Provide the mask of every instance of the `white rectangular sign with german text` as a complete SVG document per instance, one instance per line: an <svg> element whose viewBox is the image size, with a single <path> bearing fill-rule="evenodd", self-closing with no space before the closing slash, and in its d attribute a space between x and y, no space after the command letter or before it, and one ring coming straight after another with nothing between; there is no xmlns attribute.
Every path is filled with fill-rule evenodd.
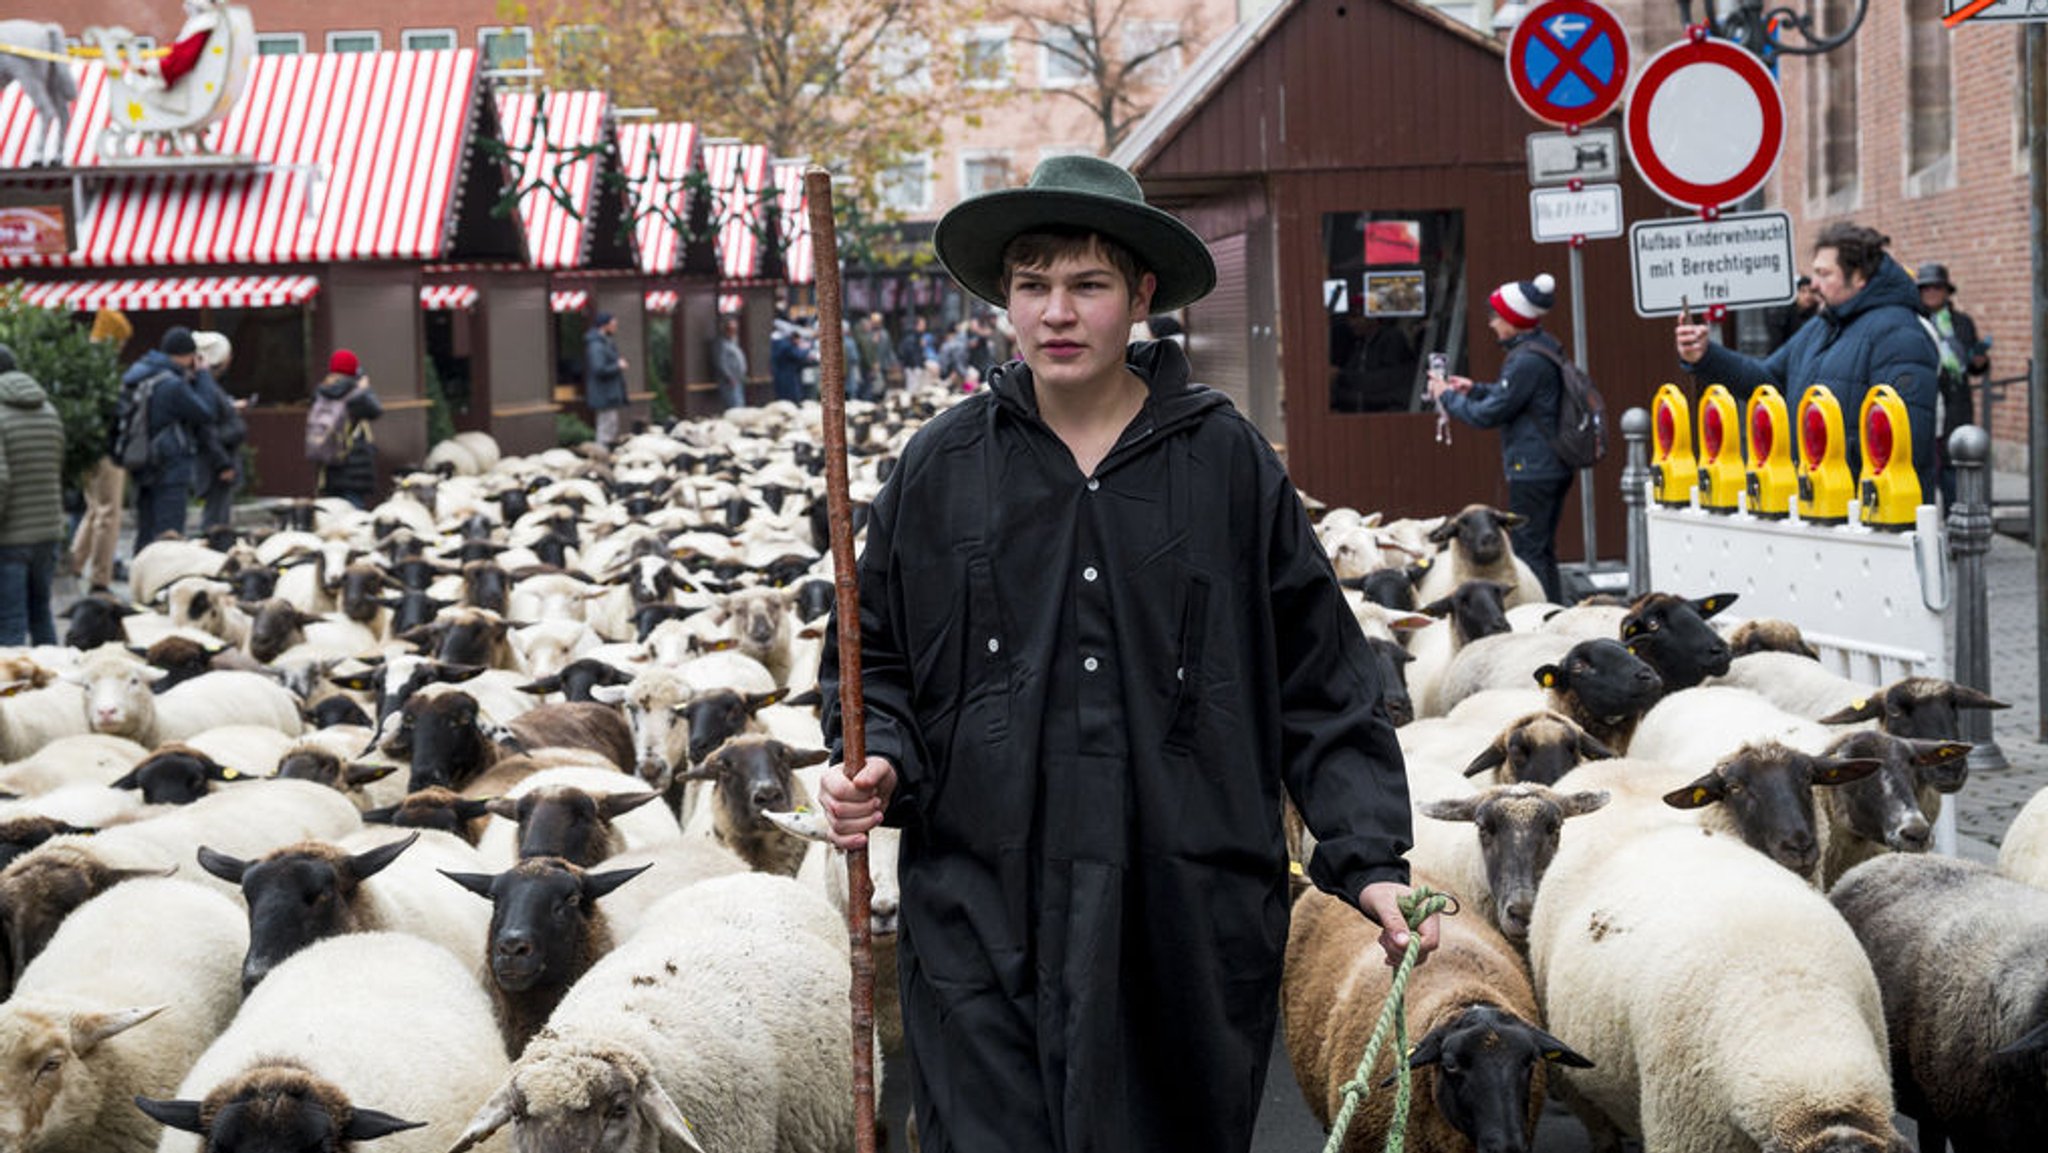
<svg viewBox="0 0 2048 1153"><path fill-rule="evenodd" d="M1629 227L1635 311L1645 318L1679 315L1688 305L1697 314L1714 305L1735 308L1783 304L1793 299L1797 272L1790 217L1782 212L1730 215L1711 222L1692 217L1637 222Z"/></svg>

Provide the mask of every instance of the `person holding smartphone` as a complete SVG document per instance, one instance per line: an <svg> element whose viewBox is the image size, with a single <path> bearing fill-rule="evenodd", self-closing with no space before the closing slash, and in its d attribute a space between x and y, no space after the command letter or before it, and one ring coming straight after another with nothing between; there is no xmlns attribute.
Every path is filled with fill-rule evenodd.
<svg viewBox="0 0 2048 1153"><path fill-rule="evenodd" d="M1475 382L1465 376L1432 374L1428 393L1448 417L1478 428L1501 428L1503 468L1509 491L1510 535L1513 552L1535 572L1550 602L1562 598L1553 538L1574 476L1552 447L1563 386L1561 345L1541 327L1541 319L1555 304L1555 280L1541 273L1532 280L1504 283L1489 296L1488 326L1506 351L1500 381Z"/></svg>

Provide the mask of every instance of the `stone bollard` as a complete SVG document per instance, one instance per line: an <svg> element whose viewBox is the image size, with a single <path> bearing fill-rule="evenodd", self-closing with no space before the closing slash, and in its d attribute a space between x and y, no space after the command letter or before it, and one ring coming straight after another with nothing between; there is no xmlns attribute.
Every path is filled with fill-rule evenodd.
<svg viewBox="0 0 2048 1153"><path fill-rule="evenodd" d="M1957 499L1946 520L1955 572L1956 682L1989 694L1991 690L1987 577L1984 558L1990 547L1993 530L1989 468L1990 438L1984 429L1971 424L1958 427L1948 439L1948 459L1957 474ZM1990 710L1967 709L1958 711L1963 739L1975 743L1967 764L1971 771L2008 768L2008 761L1994 739Z"/></svg>
<svg viewBox="0 0 2048 1153"><path fill-rule="evenodd" d="M1620 426L1626 446L1626 458L1621 480L1622 491L1627 513L1627 560L1629 579L1629 595L1632 600L1650 591L1650 569L1648 549L1647 496L1645 487L1651 478L1648 462L1648 449L1651 421L1648 411L1641 407L1632 407L1622 414Z"/></svg>

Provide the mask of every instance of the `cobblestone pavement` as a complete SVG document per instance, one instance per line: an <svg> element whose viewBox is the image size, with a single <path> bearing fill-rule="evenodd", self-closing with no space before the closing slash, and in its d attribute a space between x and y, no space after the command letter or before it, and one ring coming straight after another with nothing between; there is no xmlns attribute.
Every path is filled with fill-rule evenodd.
<svg viewBox="0 0 2048 1153"><path fill-rule="evenodd" d="M2037 614L2042 596L2036 582L2034 551L2022 542L1996 536L1986 561L1991 643L1991 694L2014 707L1992 713L1994 738L2010 764L2008 769L1973 771L1956 807L1963 856L1981 856L1995 849L2014 815L2029 798L2048 785L2048 746L2039 742L2041 698L2037 657Z"/></svg>

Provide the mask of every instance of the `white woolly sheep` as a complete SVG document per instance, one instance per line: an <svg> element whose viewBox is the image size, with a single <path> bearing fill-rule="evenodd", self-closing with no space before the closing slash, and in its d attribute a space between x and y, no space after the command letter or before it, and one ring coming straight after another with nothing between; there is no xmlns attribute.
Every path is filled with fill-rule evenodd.
<svg viewBox="0 0 2048 1153"><path fill-rule="evenodd" d="M344 1150L374 1137L376 1153L444 1153L458 1137L463 1119L504 1078L507 1067L486 1000L468 968L444 949L401 933L358 933L318 942L279 966L248 999L242 1011L184 1077L176 1101L145 1100L141 1107L168 1125L158 1153L199 1153L201 1136L218 1136L231 1127L255 1148L281 1147L287 1137L314 1131Z"/></svg>
<svg viewBox="0 0 2048 1153"><path fill-rule="evenodd" d="M12 763L27 759L55 740L92 731L87 721L84 692L74 683L59 683L0 698L0 762Z"/></svg>
<svg viewBox="0 0 2048 1153"><path fill-rule="evenodd" d="M1829 896L1867 951L1882 993L1898 1110L1916 1121L1921 1148L2014 1153L2038 1148L2048 1120L2048 967L2048 894L1972 862L1932 856L1892 855L1868 861L1847 873Z"/></svg>
<svg viewBox="0 0 2048 1153"><path fill-rule="evenodd" d="M644 875L602 897L600 904L616 941L627 941L639 930L651 908L679 890L698 881L750 872L750 866L733 852L710 838L694 837L655 849L627 850L604 861L607 870L644 870Z"/></svg>
<svg viewBox="0 0 2048 1153"><path fill-rule="evenodd" d="M1998 859L1999 870L2008 876L2039 888L2048 889L2048 788L2044 788L2029 800L2007 828Z"/></svg>
<svg viewBox="0 0 2048 1153"><path fill-rule="evenodd" d="M1771 739L1809 753L1818 753L1842 732L1782 710L1762 696L1749 690L1720 685L1706 685L1669 694L1648 710L1637 728L1629 749L1630 755L1682 768L1702 769L1717 762L1745 744Z"/></svg>
<svg viewBox="0 0 2048 1153"><path fill-rule="evenodd" d="M24 759L0 767L0 791L18 797L36 796L66 786L82 784L105 785L124 774L148 753L143 746L124 737L95 733L58 737Z"/></svg>
<svg viewBox="0 0 2048 1153"><path fill-rule="evenodd" d="M129 585L134 601L144 604L153 603L158 593L175 581L185 577L211 577L218 573L226 562L227 556L200 543L189 541L156 541L146 545L133 556L129 566Z"/></svg>
<svg viewBox="0 0 2048 1153"><path fill-rule="evenodd" d="M1426 966L1415 969L1407 989L1406 1024L1415 1048L1402 1056L1388 1043L1364 1082L1373 1089L1353 1119L1340 1148L1355 1153L1383 1148L1391 1126L1393 1093L1378 1087L1393 1074L1397 1058L1416 1068L1414 1107L1407 1121L1406 1147L1422 1153L1529 1148L1544 1101L1547 1064L1583 1067L1586 1060L1540 1027L1541 1019L1523 962L1508 942L1477 916L1442 917L1441 942ZM1390 990L1392 975L1376 942L1380 929L1339 899L1312 889L1295 902L1280 999L1290 1061L1312 1112L1326 1127L1335 1118Z"/></svg>
<svg viewBox="0 0 2048 1153"><path fill-rule="evenodd" d="M1473 640L1452 655L1440 676L1435 696L1437 715L1447 714L1464 700L1478 692L1495 689L1519 689L1530 685L1533 671L1544 665L1559 662L1577 641L1563 634L1539 631L1502 633Z"/></svg>
<svg viewBox="0 0 2048 1153"><path fill-rule="evenodd" d="M645 1153L682 1147L732 1153L840 1153L854 1144L849 1022L844 1007L846 936L827 902L794 880L746 874L701 882L670 897L651 911L641 932L607 956L574 987L449 1153L461 1153L509 1124L516 1153Z"/></svg>
<svg viewBox="0 0 2048 1153"><path fill-rule="evenodd" d="M0 1079L0 1145L43 1153L146 1153L157 1144L157 1125L134 1109L134 1095L163 1095L229 1023L241 1002L235 975L246 937L241 914L230 899L188 881L147 879L123 884L80 908L21 977L12 996L0 1009L0 1063L16 1073Z"/></svg>
<svg viewBox="0 0 2048 1153"><path fill-rule="evenodd" d="M304 729L295 698L275 682L259 674L234 671L214 672L183 682L159 696L151 692L151 683L163 674L123 654L101 653L88 659L77 674L87 692L80 712L95 731L127 736L150 748L165 741L181 741L218 726L251 724L271 727L288 736L297 736Z"/></svg>
<svg viewBox="0 0 2048 1153"><path fill-rule="evenodd" d="M1560 1073L1566 1098L1594 1135L1595 1149L1614 1150L1625 1132L1659 1153L1750 1153L1761 1150L1826 1150L1830 1153L1901 1153L1911 1147L1894 1131L1885 1019L1876 980L1857 940L1826 900L1790 873L1726 837L1703 837L1697 828L1675 828L1623 837L1566 837L1539 890L1530 933L1530 960L1549 1027L1594 1064Z"/></svg>

